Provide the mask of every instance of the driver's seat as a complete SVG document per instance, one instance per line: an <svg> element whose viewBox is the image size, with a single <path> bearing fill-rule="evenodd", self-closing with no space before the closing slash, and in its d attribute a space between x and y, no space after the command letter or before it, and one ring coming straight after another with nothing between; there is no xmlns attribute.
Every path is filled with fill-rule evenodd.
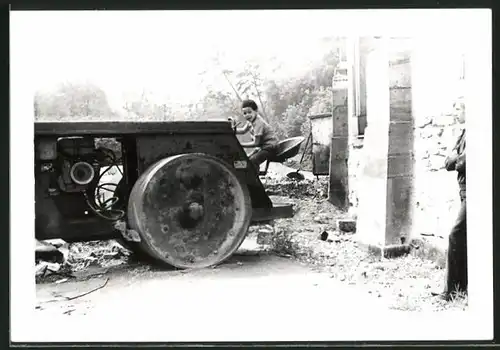
<svg viewBox="0 0 500 350"><path fill-rule="evenodd" d="M293 157L297 155L300 149L301 145L306 138L299 136L290 138L280 141L277 145L277 151L275 156L273 156L266 160L265 170L261 171L259 168L259 176L263 176L267 174L268 168L270 162L282 163L288 159Z"/></svg>

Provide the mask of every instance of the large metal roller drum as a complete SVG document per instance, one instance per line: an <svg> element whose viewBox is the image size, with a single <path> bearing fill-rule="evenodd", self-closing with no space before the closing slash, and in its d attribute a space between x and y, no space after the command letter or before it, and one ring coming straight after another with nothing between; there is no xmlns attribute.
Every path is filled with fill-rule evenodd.
<svg viewBox="0 0 500 350"><path fill-rule="evenodd" d="M238 249L246 236L252 215L251 201L246 185L241 183L231 167L217 158L203 154L183 154L162 159L151 166L139 177L131 192L128 205L128 219L130 228L136 230L141 237L141 248L157 260L179 268L197 268L206 267L222 262Z"/></svg>

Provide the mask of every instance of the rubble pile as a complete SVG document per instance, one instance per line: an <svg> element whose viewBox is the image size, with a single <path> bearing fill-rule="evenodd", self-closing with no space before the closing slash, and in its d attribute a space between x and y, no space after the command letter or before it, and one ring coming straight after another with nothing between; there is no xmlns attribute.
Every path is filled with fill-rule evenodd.
<svg viewBox="0 0 500 350"><path fill-rule="evenodd" d="M95 267L106 268L123 264L127 262L131 252L122 246L116 241L112 240L106 241L95 241L80 243L68 243L59 239L58 240L36 241L35 258L35 277L37 283L48 281L49 282L66 277L67 278L76 277L78 273L91 267Z"/></svg>
<svg viewBox="0 0 500 350"><path fill-rule="evenodd" d="M324 199L328 197L328 180L323 178L315 179L306 179L299 181L286 178L278 179L267 177L265 177L262 181L268 195L277 196L285 196L289 198L296 199L307 198Z"/></svg>

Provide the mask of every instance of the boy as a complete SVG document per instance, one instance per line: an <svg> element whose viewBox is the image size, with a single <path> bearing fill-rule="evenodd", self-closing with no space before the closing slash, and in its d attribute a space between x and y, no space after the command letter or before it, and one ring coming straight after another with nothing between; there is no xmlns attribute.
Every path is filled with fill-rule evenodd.
<svg viewBox="0 0 500 350"><path fill-rule="evenodd" d="M244 100L242 103L242 112L248 123L242 128L236 128L236 134L243 134L249 131L252 136L253 141L241 143L242 147L250 148L253 147L258 147L250 154L249 159L258 171L260 169L260 165L272 156L276 154L276 147L278 143L278 140L269 124L257 113L258 107L254 100Z"/></svg>

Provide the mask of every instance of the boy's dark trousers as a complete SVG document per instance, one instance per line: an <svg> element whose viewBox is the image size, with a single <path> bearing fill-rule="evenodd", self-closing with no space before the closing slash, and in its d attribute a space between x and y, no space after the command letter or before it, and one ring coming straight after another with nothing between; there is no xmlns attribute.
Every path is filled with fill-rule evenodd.
<svg viewBox="0 0 500 350"><path fill-rule="evenodd" d="M457 291L466 292L468 283L467 258L467 245L466 206L466 193L465 189L460 189L461 207L457 219L449 235L449 243L447 255L446 282L444 293L449 294Z"/></svg>
<svg viewBox="0 0 500 350"><path fill-rule="evenodd" d="M257 171L259 171L260 167L261 164L271 157L275 155L276 151L276 148L272 146L264 148L263 148L253 153L249 156L249 160L250 160Z"/></svg>

